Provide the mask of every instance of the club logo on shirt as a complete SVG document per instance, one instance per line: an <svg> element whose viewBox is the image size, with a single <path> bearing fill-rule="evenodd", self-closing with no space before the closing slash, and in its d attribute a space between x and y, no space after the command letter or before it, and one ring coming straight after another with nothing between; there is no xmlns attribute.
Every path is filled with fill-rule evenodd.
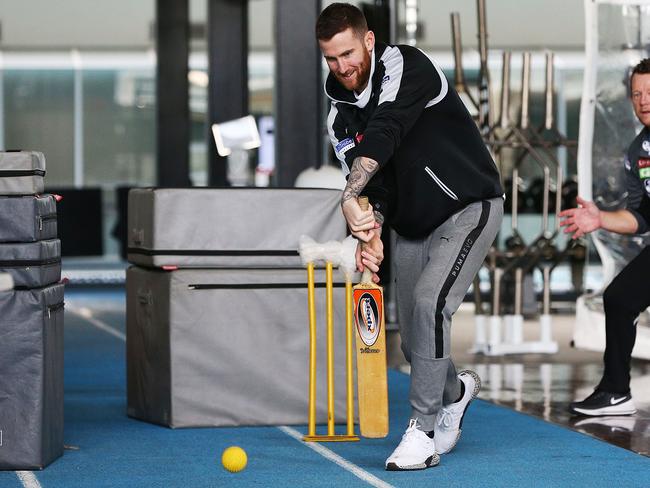
<svg viewBox="0 0 650 488"><path fill-rule="evenodd" d="M390 75L385 75L382 80L381 83L382 86L390 80ZM650 149L650 145L649 143L649 147ZM647 140L646 142L648 142Z"/></svg>
<svg viewBox="0 0 650 488"><path fill-rule="evenodd" d="M642 148L646 153L650 153L650 141L646 140L644 140L642 144Z"/></svg>
<svg viewBox="0 0 650 488"><path fill-rule="evenodd" d="M355 145L354 141L350 138L346 138L341 141L336 145L335 150L335 151L339 157L343 157L347 151L354 147Z"/></svg>
<svg viewBox="0 0 650 488"><path fill-rule="evenodd" d="M641 168L649 168L650 166L650 159L644 158L639 158L638 163L638 167Z"/></svg>

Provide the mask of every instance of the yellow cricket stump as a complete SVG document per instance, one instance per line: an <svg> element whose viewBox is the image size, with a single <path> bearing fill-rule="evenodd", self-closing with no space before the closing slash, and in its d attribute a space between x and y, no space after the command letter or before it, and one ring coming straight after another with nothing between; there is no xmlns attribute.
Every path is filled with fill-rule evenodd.
<svg viewBox="0 0 650 488"><path fill-rule="evenodd" d="M333 265L329 261L326 265L326 322L327 374L327 404L328 412L327 435L316 435L316 375L317 367L316 348L317 336L315 300L314 267L312 263L307 265L308 279L308 303L310 338L309 367L309 391L308 434L302 438L306 442L317 442L358 441L359 437L354 434L354 408L352 366L352 338L353 334L352 321L352 282L346 281L346 369L347 411L347 431L345 435L335 435L334 382L333 306L333 279L332 275Z"/></svg>

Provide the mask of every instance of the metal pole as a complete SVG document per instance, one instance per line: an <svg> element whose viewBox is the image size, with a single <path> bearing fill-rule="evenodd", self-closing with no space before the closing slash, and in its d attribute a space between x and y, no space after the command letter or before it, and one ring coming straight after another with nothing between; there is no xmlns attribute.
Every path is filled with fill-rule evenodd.
<svg viewBox="0 0 650 488"><path fill-rule="evenodd" d="M5 148L4 137L4 121L5 117L4 108L4 69L3 54L0 50L0 148Z"/></svg>
<svg viewBox="0 0 650 488"><path fill-rule="evenodd" d="M529 52L523 52L522 77L522 84L521 91L522 95L520 117L520 128L524 130L528 129L529 125L529 107L530 85L531 54L530 52Z"/></svg>
<svg viewBox="0 0 650 488"><path fill-rule="evenodd" d="M73 175L74 185L77 189L83 186L84 178L84 161L83 157L84 139L84 132L83 127L84 123L83 114L83 79L81 55L77 49L71 51L74 74L73 122L74 126L73 159Z"/></svg>
<svg viewBox="0 0 650 488"><path fill-rule="evenodd" d="M502 79L500 113L500 121L499 125L501 129L507 129L510 124L509 117L510 95L510 76L511 54L509 51L504 51L503 54Z"/></svg>

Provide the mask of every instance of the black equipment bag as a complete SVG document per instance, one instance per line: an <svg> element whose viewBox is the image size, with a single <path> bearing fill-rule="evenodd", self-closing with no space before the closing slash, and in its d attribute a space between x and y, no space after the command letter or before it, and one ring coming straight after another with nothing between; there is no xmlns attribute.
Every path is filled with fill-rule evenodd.
<svg viewBox="0 0 650 488"><path fill-rule="evenodd" d="M34 151L8 151L4 152L0 152L0 195L31 195L43 193L44 189L45 163L45 158L43 153Z"/></svg>
<svg viewBox="0 0 650 488"><path fill-rule="evenodd" d="M37 288L56 283L61 280L61 247L59 238L41 241L25 243L0 243L0 272L5 272L11 274L16 288Z"/></svg>
<svg viewBox="0 0 650 488"><path fill-rule="evenodd" d="M0 388L0 470L25 470L42 469L63 454L63 355L64 285L60 283L46 287L34 289L0 292Z"/></svg>

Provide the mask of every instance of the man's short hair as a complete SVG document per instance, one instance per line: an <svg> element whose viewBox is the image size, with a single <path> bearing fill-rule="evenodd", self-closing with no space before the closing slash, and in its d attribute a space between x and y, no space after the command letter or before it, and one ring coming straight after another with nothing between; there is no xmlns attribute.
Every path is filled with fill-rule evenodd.
<svg viewBox="0 0 650 488"><path fill-rule="evenodd" d="M635 74L650 74L650 58L645 58L640 61L633 69L630 76L630 88L631 90L632 79Z"/></svg>
<svg viewBox="0 0 650 488"><path fill-rule="evenodd" d="M350 28L362 39L368 30L367 22L365 17L361 10L351 4L345 3L333 3L323 10L319 16L316 25L316 36L317 40L327 41L337 34Z"/></svg>

